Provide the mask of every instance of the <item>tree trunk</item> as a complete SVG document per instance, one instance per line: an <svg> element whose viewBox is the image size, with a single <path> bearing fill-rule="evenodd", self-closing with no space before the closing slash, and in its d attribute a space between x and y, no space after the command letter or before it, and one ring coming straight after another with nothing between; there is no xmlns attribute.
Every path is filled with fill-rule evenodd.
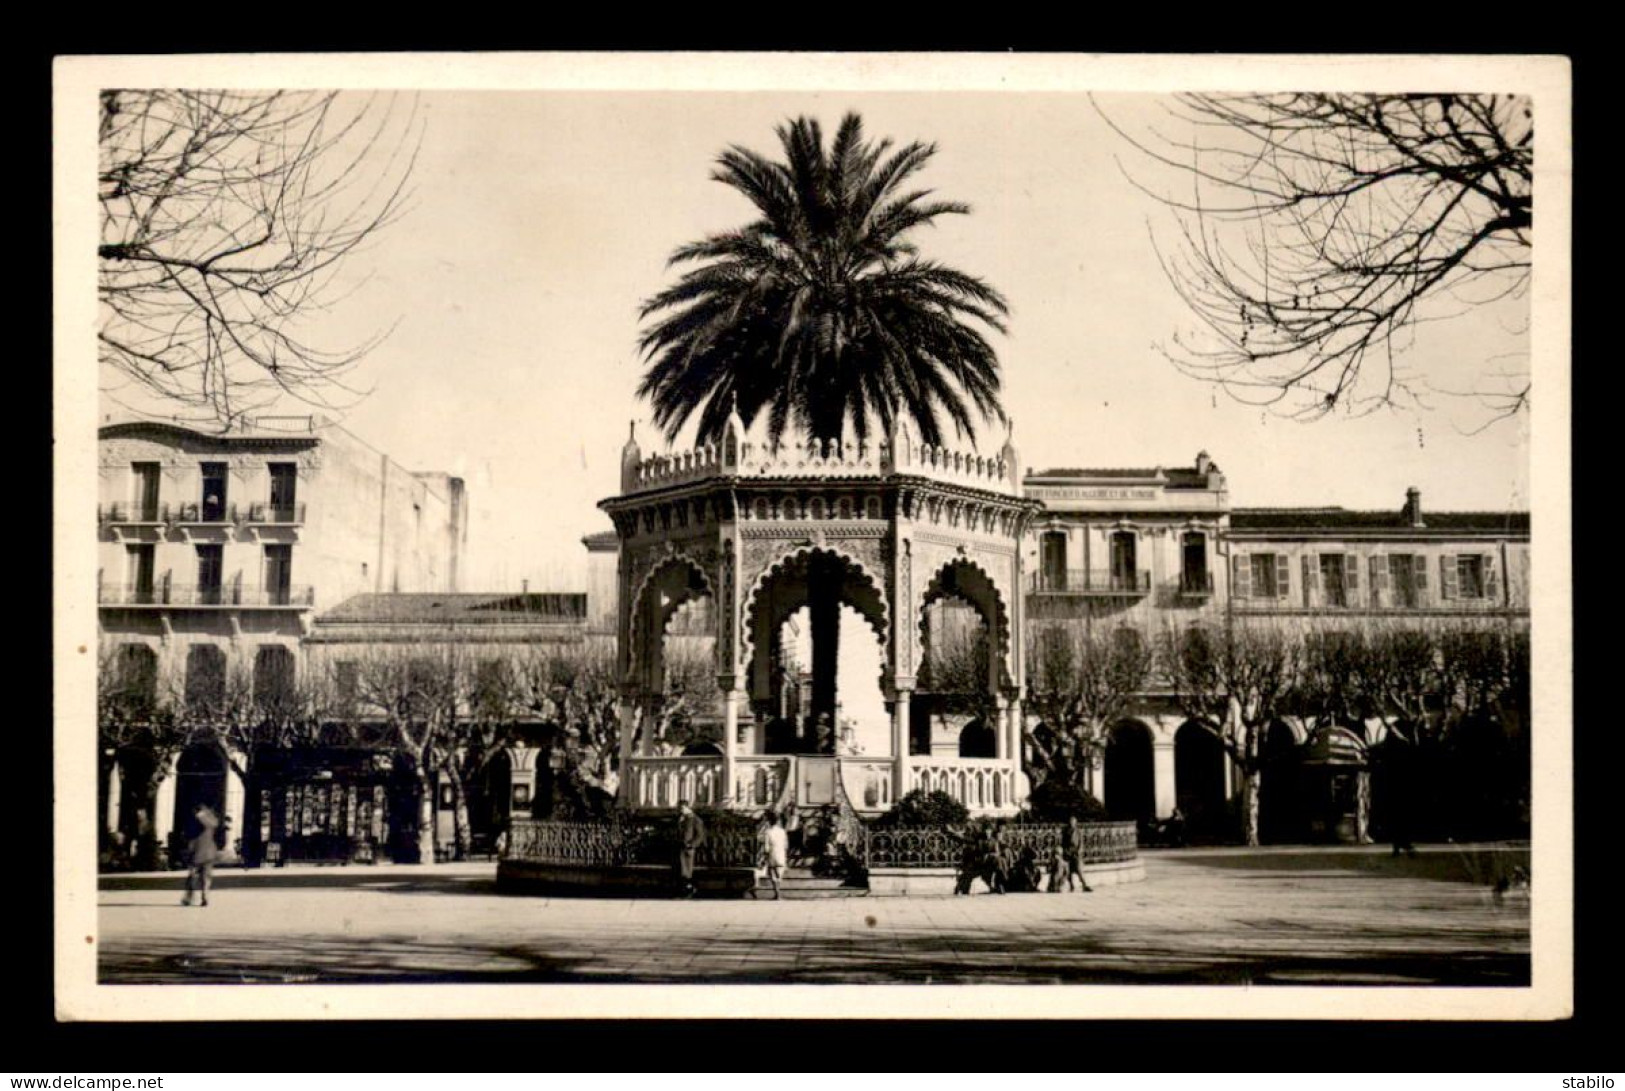
<svg viewBox="0 0 1625 1091"><path fill-rule="evenodd" d="M436 858L435 819L435 778L422 761L416 763L415 786L417 797L417 846L420 863L434 863Z"/></svg>
<svg viewBox="0 0 1625 1091"><path fill-rule="evenodd" d="M1242 782L1241 805L1242 838L1245 845L1255 847L1260 844L1259 831L1259 809L1261 782L1261 770L1255 767L1244 772Z"/></svg>
<svg viewBox="0 0 1625 1091"><path fill-rule="evenodd" d="M812 738L816 742L816 726L822 717L827 716L832 729L836 728L837 672L839 651L840 595L843 572L838 559L822 553L814 553L809 557L808 578L812 684L810 717Z"/></svg>
<svg viewBox="0 0 1625 1091"><path fill-rule="evenodd" d="M454 757L445 761L445 769L451 789L453 805L454 851L454 859L461 861L468 859L471 849L471 841L467 798L462 775Z"/></svg>
<svg viewBox="0 0 1625 1091"><path fill-rule="evenodd" d="M1372 843L1370 832L1370 816L1371 794L1370 771L1362 769L1356 773L1356 812L1355 816L1356 828L1356 842L1363 845Z"/></svg>

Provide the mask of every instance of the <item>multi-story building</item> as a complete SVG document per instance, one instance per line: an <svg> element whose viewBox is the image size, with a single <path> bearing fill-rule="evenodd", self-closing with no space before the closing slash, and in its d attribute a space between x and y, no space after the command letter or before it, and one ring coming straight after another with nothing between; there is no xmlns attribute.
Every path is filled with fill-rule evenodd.
<svg viewBox="0 0 1625 1091"><path fill-rule="evenodd" d="M1098 640L1154 641L1198 627L1281 626L1311 633L1476 620L1528 627L1529 518L1527 513L1424 512L1417 489L1393 510L1231 508L1227 478L1204 451L1187 467L1030 470L1022 480L1022 495L1043 504L1022 538L1023 609L1017 638L1030 646L1048 631L1083 632ZM1180 810L1193 831L1229 829L1241 774L1214 733L1192 721L1155 671L1150 682L1108 730L1100 760L1086 773L1086 784L1115 817L1154 821ZM1347 724L1348 737L1310 739L1306 723L1289 715L1265 732L1264 834L1275 839L1351 837L1357 783L1382 729L1376 724ZM962 708L923 675L912 703L910 752L940 762L985 760L995 742L970 707ZM926 644L935 647L973 636L983 622L970 604L946 597L926 612ZM596 616L614 616L610 572L615 540L606 532L585 539L599 573L589 609Z"/></svg>
<svg viewBox="0 0 1625 1091"><path fill-rule="evenodd" d="M415 859L417 818L409 760L377 724L383 697L411 693L413 678L424 680L418 696L451 701L464 732L440 740L470 775L460 782L473 848L488 852L513 811L548 810L553 783L546 761L556 751L553 726L534 718L527 696L551 654L595 642L602 646L599 663L614 662L607 638L590 632L586 593L531 593L368 593L355 596L318 615L306 637L303 670L330 683L339 708L351 710L350 738L260 777L245 844L252 859ZM457 787L444 767L436 772L432 805L436 852L445 856L454 842ZM477 724L482 713L499 715L502 724Z"/></svg>
<svg viewBox="0 0 1625 1091"><path fill-rule="evenodd" d="M220 706L238 688L261 700L290 687L297 676L300 645L318 611L361 592L455 590L467 533L467 503L462 480L442 473L413 473L331 421L305 417L261 417L225 433L209 433L182 423L147 420L109 421L99 429L99 547L98 602L104 693L118 692L145 709ZM181 815L199 798L219 807L235 830L241 830L243 787L219 746L203 746L155 756L135 746L106 756L105 827L109 832L163 846ZM140 768L148 758L173 768Z"/></svg>
<svg viewBox="0 0 1625 1091"><path fill-rule="evenodd" d="M1227 537L1231 576L1227 613L1232 625L1291 629L1312 639L1387 628L1528 629L1530 609L1530 525L1528 512L1424 512L1420 490L1412 487L1398 510L1361 511L1336 508L1234 509ZM1311 726L1299 717L1283 716L1266 731L1261 744L1266 757L1260 813L1261 835L1267 840L1364 839L1369 813L1383 814L1384 778L1370 779L1370 747L1382 741L1383 725L1375 720ZM1476 769L1458 769L1455 779L1475 779L1481 795L1508 797L1527 791L1528 725L1508 721L1495 725L1494 753ZM1434 791L1457 790L1461 786L1434 785Z"/></svg>
<svg viewBox="0 0 1625 1091"><path fill-rule="evenodd" d="M1024 542L1026 615L1030 631L1080 629L1100 640L1154 640L1165 630L1222 618L1228 586L1224 552L1230 513L1227 478L1203 451L1190 467L1052 469L1027 474L1024 495L1044 503ZM1136 703L1134 714L1113 727L1102 762L1087 772L1086 783L1116 817L1144 819L1170 814L1178 801L1180 779L1191 783L1194 769L1225 767L1212 734L1187 723L1167 696L1146 692ZM1228 794L1230 782L1220 779L1218 789Z"/></svg>

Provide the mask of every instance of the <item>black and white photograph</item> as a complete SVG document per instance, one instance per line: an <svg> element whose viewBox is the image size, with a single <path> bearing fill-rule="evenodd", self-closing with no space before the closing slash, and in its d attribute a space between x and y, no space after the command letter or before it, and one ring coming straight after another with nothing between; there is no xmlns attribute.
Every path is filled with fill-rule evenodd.
<svg viewBox="0 0 1625 1091"><path fill-rule="evenodd" d="M1562 57L592 54L64 57L55 68L55 683L57 1012L68 1020L572 1017L996 1017L1557 1019L1572 1011L1569 377L1570 74Z"/></svg>

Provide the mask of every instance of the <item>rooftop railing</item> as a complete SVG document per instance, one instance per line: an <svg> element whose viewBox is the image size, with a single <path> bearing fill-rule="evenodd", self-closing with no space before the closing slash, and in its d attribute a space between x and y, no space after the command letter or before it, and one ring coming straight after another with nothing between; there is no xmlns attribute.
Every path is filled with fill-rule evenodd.
<svg viewBox="0 0 1625 1091"><path fill-rule="evenodd" d="M705 444L686 451L663 453L647 457L623 469L623 493L641 492L718 476L843 478L909 474L1019 495L1021 487L1009 462L1001 455L984 455L925 444L878 442L839 442L832 440L805 440L797 443L771 444L740 440L733 449L720 444Z"/></svg>

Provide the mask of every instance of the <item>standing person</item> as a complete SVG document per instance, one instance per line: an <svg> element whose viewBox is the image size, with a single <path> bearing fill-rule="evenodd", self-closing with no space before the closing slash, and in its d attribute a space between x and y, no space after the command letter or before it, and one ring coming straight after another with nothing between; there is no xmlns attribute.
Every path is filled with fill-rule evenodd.
<svg viewBox="0 0 1625 1091"><path fill-rule="evenodd" d="M766 877L773 889L775 901L781 897L781 882L788 859L788 835L775 811L768 810L765 815L766 825L759 838L759 854L765 869Z"/></svg>
<svg viewBox="0 0 1625 1091"><path fill-rule="evenodd" d="M1071 815L1062 835L1062 847L1066 862L1067 870L1066 881L1068 892L1073 890L1074 878L1080 884L1082 892L1092 892L1083 871L1084 846L1082 833L1076 815Z"/></svg>
<svg viewBox="0 0 1625 1091"><path fill-rule="evenodd" d="M188 870L185 895L181 905L191 905L195 889L201 896L201 906L206 907L213 867L219 855L215 834L220 821L207 805L200 803L195 806L188 834L187 860Z"/></svg>
<svg viewBox="0 0 1625 1091"><path fill-rule="evenodd" d="M679 849L678 856L678 869L683 888L683 898L693 898L696 892L694 880L695 865L698 849L706 843L706 829L703 821L694 811L688 800L682 800L679 807L678 832Z"/></svg>
<svg viewBox="0 0 1625 1091"><path fill-rule="evenodd" d="M803 826L801 816L794 801L786 803L783 823L789 847L789 852L798 858L803 855Z"/></svg>

